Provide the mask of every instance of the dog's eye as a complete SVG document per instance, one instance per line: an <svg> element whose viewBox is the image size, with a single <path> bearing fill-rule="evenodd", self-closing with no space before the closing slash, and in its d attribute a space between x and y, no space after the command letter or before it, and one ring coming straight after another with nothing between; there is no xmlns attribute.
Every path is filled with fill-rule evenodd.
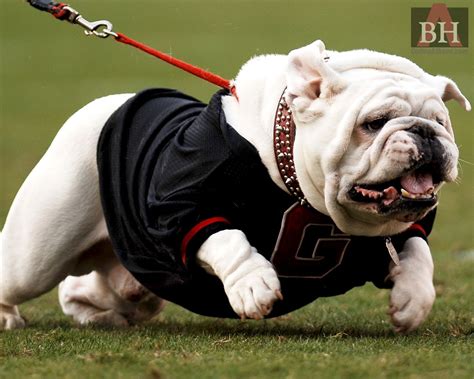
<svg viewBox="0 0 474 379"><path fill-rule="evenodd" d="M436 121L439 125L444 126L444 121L441 119L437 117L436 120Z"/></svg>
<svg viewBox="0 0 474 379"><path fill-rule="evenodd" d="M384 117L370 121L365 122L365 123L361 126L368 131L372 132L380 130L388 121L388 118Z"/></svg>

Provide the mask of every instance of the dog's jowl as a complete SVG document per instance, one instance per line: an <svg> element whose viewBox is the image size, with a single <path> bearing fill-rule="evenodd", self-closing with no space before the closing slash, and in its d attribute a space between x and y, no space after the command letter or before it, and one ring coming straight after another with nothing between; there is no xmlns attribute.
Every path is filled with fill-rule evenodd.
<svg viewBox="0 0 474 379"><path fill-rule="evenodd" d="M237 97L222 89L206 104L172 89L149 89L136 94L115 95L95 100L70 117L17 193L1 235L0 328L11 329L26 325L16 306L59 285L60 306L80 324L97 323L125 326L153 318L168 300L202 315L259 319L281 315L304 306L319 297L337 295L370 282L381 288L391 288L389 311L395 331L408 332L418 327L428 315L434 302L433 263L427 241L434 222L440 186L457 178L458 152L445 102L454 98L468 111L471 106L453 81L443 76L432 76L405 58L364 50L337 52L325 50L321 40L285 55L257 56L244 65L235 81Z"/></svg>

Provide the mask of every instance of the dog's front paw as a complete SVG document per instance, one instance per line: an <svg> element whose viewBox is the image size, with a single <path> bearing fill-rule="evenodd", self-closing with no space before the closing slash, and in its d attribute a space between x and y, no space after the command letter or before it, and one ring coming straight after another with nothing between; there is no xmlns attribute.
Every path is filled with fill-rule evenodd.
<svg viewBox="0 0 474 379"><path fill-rule="evenodd" d="M426 318L430 312L436 296L431 277L408 267L407 262L402 262L402 265L393 267L390 273L390 277L394 283L390 298L390 305L388 313L390 316L396 332L401 333L407 333L416 329Z"/></svg>
<svg viewBox="0 0 474 379"><path fill-rule="evenodd" d="M224 282L224 287L230 303L234 311L243 319L248 318L257 319L261 319L271 312L274 302L279 299L283 299L280 289L280 283L272 264L254 250L250 257L241 264L238 269L228 276Z"/></svg>

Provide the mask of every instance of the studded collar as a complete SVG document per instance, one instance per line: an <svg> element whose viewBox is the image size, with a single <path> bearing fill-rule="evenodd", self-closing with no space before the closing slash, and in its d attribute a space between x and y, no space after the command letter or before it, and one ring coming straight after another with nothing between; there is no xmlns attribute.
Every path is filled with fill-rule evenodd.
<svg viewBox="0 0 474 379"><path fill-rule="evenodd" d="M296 131L296 126L293 119L292 112L285 99L286 87L280 98L277 108L274 121L274 131L273 140L274 152L280 175L289 192L295 197L301 205L310 206L301 189L296 173L293 158L293 149Z"/></svg>

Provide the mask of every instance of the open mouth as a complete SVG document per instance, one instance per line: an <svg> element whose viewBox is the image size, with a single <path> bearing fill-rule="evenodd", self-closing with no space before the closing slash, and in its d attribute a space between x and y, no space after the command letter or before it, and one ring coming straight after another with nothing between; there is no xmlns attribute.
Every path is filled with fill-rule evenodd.
<svg viewBox="0 0 474 379"><path fill-rule="evenodd" d="M435 191L441 180L437 175L435 176L426 169L419 169L410 172L396 179L382 183L374 184L358 184L351 188L348 194L351 200L362 203L369 203L378 204L381 211L396 208L421 208L430 207L436 204L437 198Z"/></svg>

